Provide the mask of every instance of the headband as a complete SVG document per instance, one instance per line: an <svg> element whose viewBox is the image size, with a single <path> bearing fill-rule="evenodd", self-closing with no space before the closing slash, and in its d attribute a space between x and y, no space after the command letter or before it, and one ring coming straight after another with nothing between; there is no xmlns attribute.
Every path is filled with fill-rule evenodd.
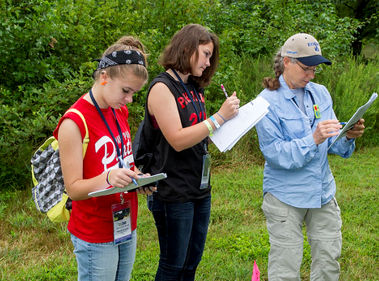
<svg viewBox="0 0 379 281"><path fill-rule="evenodd" d="M104 69L111 66L126 64L138 64L143 66L146 67L145 60L143 56L140 51L132 50L125 50L123 51L116 51L109 54L101 58L101 60L96 60L100 62L99 63L96 70Z"/></svg>

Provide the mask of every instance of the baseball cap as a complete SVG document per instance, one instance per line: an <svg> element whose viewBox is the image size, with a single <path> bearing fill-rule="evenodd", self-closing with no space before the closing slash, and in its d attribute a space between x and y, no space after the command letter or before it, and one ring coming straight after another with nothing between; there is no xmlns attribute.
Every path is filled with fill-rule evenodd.
<svg viewBox="0 0 379 281"><path fill-rule="evenodd" d="M321 48L317 40L312 36L308 34L304 33L299 33L290 37L284 44L281 49L281 56L284 57L296 58L298 60L303 64L307 66L314 66L323 63L331 66L331 62L322 56Z"/></svg>

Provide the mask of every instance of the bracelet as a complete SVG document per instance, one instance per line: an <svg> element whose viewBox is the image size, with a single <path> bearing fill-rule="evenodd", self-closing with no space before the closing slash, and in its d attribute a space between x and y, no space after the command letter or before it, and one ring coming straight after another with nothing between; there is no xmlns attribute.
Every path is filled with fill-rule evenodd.
<svg viewBox="0 0 379 281"><path fill-rule="evenodd" d="M207 127L209 131L209 136L213 136L213 129L209 122L207 121L209 120L205 120L203 121L204 123Z"/></svg>
<svg viewBox="0 0 379 281"><path fill-rule="evenodd" d="M223 117L219 112L216 112L216 115L217 113L226 124L226 121Z"/></svg>
<svg viewBox="0 0 379 281"><path fill-rule="evenodd" d="M112 184L110 182L110 176L111 170L109 170L107 174L106 180L108 184L108 185L112 186Z"/></svg>
<svg viewBox="0 0 379 281"><path fill-rule="evenodd" d="M210 116L211 121L213 122L217 130L218 129L220 128L220 125L217 121L214 116Z"/></svg>

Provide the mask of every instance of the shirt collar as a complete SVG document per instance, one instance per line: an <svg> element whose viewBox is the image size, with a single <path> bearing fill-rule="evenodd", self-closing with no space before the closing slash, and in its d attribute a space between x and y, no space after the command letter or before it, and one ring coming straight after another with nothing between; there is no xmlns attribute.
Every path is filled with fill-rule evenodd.
<svg viewBox="0 0 379 281"><path fill-rule="evenodd" d="M283 94L286 99L291 99L295 97L295 95L288 86L285 81L283 77L283 75L282 74L279 78L279 81L281 86L283 90ZM312 92L311 90L310 83L312 82L308 83L304 89L304 93L311 92Z"/></svg>

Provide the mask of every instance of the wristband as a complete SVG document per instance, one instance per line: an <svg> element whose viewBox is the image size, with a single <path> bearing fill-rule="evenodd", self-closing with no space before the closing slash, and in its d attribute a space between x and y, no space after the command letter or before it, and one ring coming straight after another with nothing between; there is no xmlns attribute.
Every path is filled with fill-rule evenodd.
<svg viewBox="0 0 379 281"><path fill-rule="evenodd" d="M112 186L112 184L110 182L110 176L111 170L109 170L107 174L106 180L108 184L108 185Z"/></svg>
<svg viewBox="0 0 379 281"><path fill-rule="evenodd" d="M223 117L219 112L216 112L216 114L217 114L221 117L224 122L225 124L226 122L226 121Z"/></svg>
<svg viewBox="0 0 379 281"><path fill-rule="evenodd" d="M204 123L207 127L209 131L209 136L213 136L213 129L209 122L207 121L209 120L205 120L203 121Z"/></svg>
<svg viewBox="0 0 379 281"><path fill-rule="evenodd" d="M214 116L210 116L211 121L213 122L217 130L218 129L220 128L220 125L217 121Z"/></svg>

